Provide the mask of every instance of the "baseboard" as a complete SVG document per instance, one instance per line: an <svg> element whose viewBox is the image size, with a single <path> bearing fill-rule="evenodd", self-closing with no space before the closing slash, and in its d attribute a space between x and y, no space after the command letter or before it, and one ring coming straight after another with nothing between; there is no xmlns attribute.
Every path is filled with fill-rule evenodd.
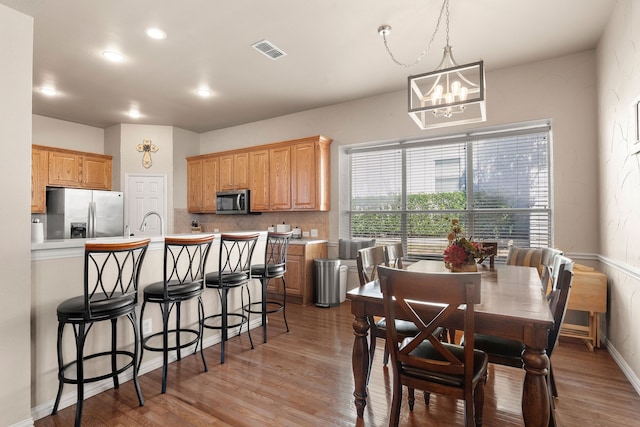
<svg viewBox="0 0 640 427"><path fill-rule="evenodd" d="M631 368L612 344L607 340L606 336L602 336L601 339L602 343L606 348L611 356L622 371L626 378L627 378L638 395L640 395L640 378L638 378Z"/></svg>
<svg viewBox="0 0 640 427"><path fill-rule="evenodd" d="M10 427L25 427L34 425L34 420L38 420L51 414L55 400L55 395L52 400L32 408L31 411L32 418L21 422ZM162 367L162 358L159 353L145 352L144 359L139 369L139 375L143 375L154 370ZM113 388L113 380L109 378L101 381L85 385L84 393L85 399L92 397L102 392ZM58 409L58 411L75 404L77 398L75 388L67 386L68 391L62 394ZM217 333L203 339L203 347L207 348L221 342L221 334ZM131 370L128 370L119 376L120 385L134 379ZM249 322L249 329L254 329L262 326L261 318ZM195 350L195 344L184 349L182 354L192 354ZM229 329L229 336L232 337L238 335L239 327ZM177 359L175 352L169 353L169 363L174 363ZM158 356L152 358L147 357L152 354Z"/></svg>
<svg viewBox="0 0 640 427"><path fill-rule="evenodd" d="M30 418L19 422L15 424L10 425L9 427L33 427L34 425L34 418Z"/></svg>

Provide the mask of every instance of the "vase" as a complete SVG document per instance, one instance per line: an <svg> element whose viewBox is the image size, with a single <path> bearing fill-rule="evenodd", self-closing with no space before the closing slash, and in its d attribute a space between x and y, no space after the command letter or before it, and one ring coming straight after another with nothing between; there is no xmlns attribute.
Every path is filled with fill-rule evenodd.
<svg viewBox="0 0 640 427"><path fill-rule="evenodd" d="M450 269L453 272L477 272L477 265L475 262L471 264L465 264L457 266L451 266Z"/></svg>

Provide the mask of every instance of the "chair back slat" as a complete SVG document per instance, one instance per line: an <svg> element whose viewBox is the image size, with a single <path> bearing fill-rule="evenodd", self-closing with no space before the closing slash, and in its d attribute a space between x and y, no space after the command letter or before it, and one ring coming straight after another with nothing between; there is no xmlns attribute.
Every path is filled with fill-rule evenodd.
<svg viewBox="0 0 640 427"><path fill-rule="evenodd" d="M377 247L371 247L360 249L356 256L357 269L361 287L362 286L369 282L376 280L378 276L378 267L385 264L385 258L384 249L381 245Z"/></svg>
<svg viewBox="0 0 640 427"><path fill-rule="evenodd" d="M165 237L164 266L165 299L169 299L169 291L172 286L178 286L187 283L200 283L201 289L204 289L205 268L207 259L214 239L214 235L208 235L204 236L184 237Z"/></svg>
<svg viewBox="0 0 640 427"><path fill-rule="evenodd" d="M544 293L548 293L550 286L553 287L553 283L556 281L557 271L554 275L554 268L557 255L563 255L563 251L558 249L552 248L542 248L541 259L542 271L541 278L541 282Z"/></svg>
<svg viewBox="0 0 640 427"><path fill-rule="evenodd" d="M222 274L243 272L250 274L251 265L253 254L259 235L257 232L250 234L221 234L219 257L219 271L222 279Z"/></svg>
<svg viewBox="0 0 640 427"><path fill-rule="evenodd" d="M84 270L84 295L85 319L91 318L92 305L98 304L107 300L118 298L132 298L137 304L138 283L141 267L149 245L150 239L145 239L134 241L127 241L115 243L85 243Z"/></svg>
<svg viewBox="0 0 640 427"><path fill-rule="evenodd" d="M265 250L265 276L270 277L274 271L283 272L286 270L286 265L289 242L294 232L268 232L267 237L267 242Z"/></svg>

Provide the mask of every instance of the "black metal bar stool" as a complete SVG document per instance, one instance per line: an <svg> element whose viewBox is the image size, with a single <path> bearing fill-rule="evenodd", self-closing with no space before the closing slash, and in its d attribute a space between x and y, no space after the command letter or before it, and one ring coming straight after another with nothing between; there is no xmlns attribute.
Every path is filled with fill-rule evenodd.
<svg viewBox="0 0 640 427"><path fill-rule="evenodd" d="M262 318L263 336L263 342L267 343L267 314L275 313L282 311L287 333L289 329L286 317L286 281L284 276L286 271L286 263L289 240L292 236L293 232L269 232L267 236L267 242L265 248L265 253L264 264L251 265L251 277L261 281L261 287L262 297L261 301L248 304L243 307L244 311L250 314L261 314ZM267 300L267 287L270 280L281 278L283 286L282 300Z"/></svg>
<svg viewBox="0 0 640 427"><path fill-rule="evenodd" d="M225 344L228 339L228 329L239 327L238 336L241 332L242 326L246 323L252 350L254 348L248 323L248 316L242 312L243 303L243 289L247 288L249 303L251 303L247 286L251 278L251 265L253 252L259 236L258 232L249 234L221 234L220 247L217 272L207 273L206 278L206 287L217 290L221 306L221 313L215 314L205 317L202 323L204 328L221 330L221 363L224 363L225 353ZM228 312L228 294L230 290L241 286L241 312ZM234 319L230 325L229 317Z"/></svg>
<svg viewBox="0 0 640 427"><path fill-rule="evenodd" d="M140 406L145 405L138 381L138 333L135 308L137 304L137 295L139 274L150 240L150 239L132 241L126 240L107 243L86 243L84 259L84 294L64 301L57 308L58 325L57 348L59 385L52 413L56 414L58 409L64 384L77 384L77 396L75 426L80 426L81 422L84 396L84 384L113 378L114 388L119 388L118 375L130 368L133 368L133 380ZM84 355L84 347L88 335L95 322L111 320L111 350ZM118 350L117 345L117 319L125 315L132 327L134 338L134 351ZM64 327L70 323L73 327L76 349L76 359L65 364L63 360L63 350L62 346ZM109 372L98 374L92 377L85 377L84 364L91 359L95 362L104 356L110 359ZM64 374L75 364L75 378Z"/></svg>
<svg viewBox="0 0 640 427"><path fill-rule="evenodd" d="M147 303L156 303L160 305L163 323L162 330L145 337L141 334L142 349L140 355L140 363L145 350L163 352L162 388L161 392L166 393L168 358L168 351L177 351L177 359L181 361L181 349L195 344L194 355L199 345L205 372L207 367L202 346L202 321L204 313L201 295L204 290L204 279L206 262L214 237L213 235L201 236L193 236L177 236L165 237L164 248L164 276L163 281L154 283L144 288L140 319L141 324L144 318L143 314ZM198 302L198 329L181 326L181 303L196 298ZM175 307L175 328L170 329L169 324L170 315ZM157 337L162 337L161 342L155 344L151 341ZM168 335L174 336L174 341L170 344ZM190 338L185 342L181 338L184 334Z"/></svg>

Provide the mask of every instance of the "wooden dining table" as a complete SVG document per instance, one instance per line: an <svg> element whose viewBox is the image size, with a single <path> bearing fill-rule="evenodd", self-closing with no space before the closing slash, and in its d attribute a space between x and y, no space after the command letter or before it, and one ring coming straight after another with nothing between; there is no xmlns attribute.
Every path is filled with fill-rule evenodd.
<svg viewBox="0 0 640 427"><path fill-rule="evenodd" d="M549 395L546 377L549 370L549 359L546 353L548 332L554 327L553 317L542 291L540 278L536 269L529 267L499 265L492 268L479 265L478 270L481 274L481 303L475 305L475 328L477 333L519 340L525 344L523 356L525 375L522 398L522 413L525 426L545 427L556 424ZM371 327L369 320L372 316L383 316L383 300L378 281L376 280L352 290L347 293L354 319L352 324L355 336L352 357L352 362L355 387L354 395L358 418L363 416L367 395L367 382L369 366L368 333ZM423 272L439 272L446 271L442 262L425 260L410 264L409 270ZM463 310L452 321L451 328L463 330Z"/></svg>

